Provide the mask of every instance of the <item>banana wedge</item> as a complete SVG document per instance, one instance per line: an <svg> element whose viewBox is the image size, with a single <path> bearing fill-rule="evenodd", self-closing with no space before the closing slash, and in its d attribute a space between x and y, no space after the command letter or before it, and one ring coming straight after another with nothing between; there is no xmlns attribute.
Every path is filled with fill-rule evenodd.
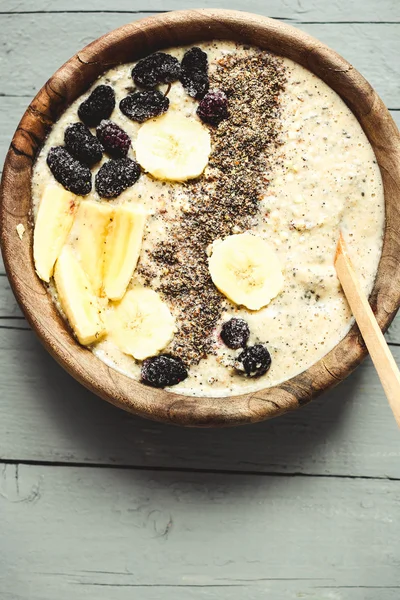
<svg viewBox="0 0 400 600"><path fill-rule="evenodd" d="M108 321L110 337L122 352L131 355L138 360L143 360L158 353L166 347L173 337L175 330L175 322L168 307L156 292L148 288L136 286L127 292L123 299L112 310Z"/></svg>
<svg viewBox="0 0 400 600"><path fill-rule="evenodd" d="M78 197L60 186L51 184L45 188L39 207L34 230L34 236L33 249L35 268L39 278L48 283L53 273L55 263L66 240L73 223L75 213L79 203Z"/></svg>
<svg viewBox="0 0 400 600"><path fill-rule="evenodd" d="M143 207L129 204L115 206L112 223L110 224L106 241L104 273L104 291L106 296L110 299L116 301L122 298L131 279L137 264L140 253L147 214Z"/></svg>
<svg viewBox="0 0 400 600"><path fill-rule="evenodd" d="M161 117L147 121L139 129L136 145L136 158L141 166L156 179L176 181L185 181L200 176L206 167L211 150L210 135L207 129L197 120L179 115L171 111Z"/></svg>
<svg viewBox="0 0 400 600"><path fill-rule="evenodd" d="M113 208L106 204L90 200L83 200L78 209L74 225L73 233L75 234L72 243L76 250L83 268L88 277L95 295L100 295L102 289L105 251L107 232L113 217Z"/></svg>
<svg viewBox="0 0 400 600"><path fill-rule="evenodd" d="M56 263L54 274L54 279L56 286L60 303L73 330L79 342L83 345L87 345L97 341L105 334L105 330L101 316L101 308L97 297L93 294L89 280L74 252L70 246L65 245Z"/></svg>
<svg viewBox="0 0 400 600"><path fill-rule="evenodd" d="M244 306L251 310L258 310L265 306L282 291L284 283L284 279L279 261L273 248L263 238L247 233L230 236L214 246L213 252L209 260L209 269L212 280L218 289L235 304Z"/></svg>

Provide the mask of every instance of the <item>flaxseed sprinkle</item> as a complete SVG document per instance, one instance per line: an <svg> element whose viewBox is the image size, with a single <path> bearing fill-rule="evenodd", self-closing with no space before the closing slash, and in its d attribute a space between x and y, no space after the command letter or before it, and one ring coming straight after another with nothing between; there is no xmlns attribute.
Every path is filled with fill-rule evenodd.
<svg viewBox="0 0 400 600"><path fill-rule="evenodd" d="M161 292L175 314L178 330L169 349L188 365L197 363L208 354L213 352L213 332L222 314L230 305L215 287L209 274L207 248L214 240L247 230L257 221L259 210L258 203L266 189L274 151L280 143L280 96L285 84L285 70L281 60L262 50L248 56L230 55L219 61L216 71L210 75L210 88L223 90L229 98L229 118L210 130L212 141L212 151L207 169L200 179L187 183L188 204L170 228L167 241L160 242L147 258L146 265L139 265L139 271L154 288ZM162 277L154 276L162 270Z"/></svg>

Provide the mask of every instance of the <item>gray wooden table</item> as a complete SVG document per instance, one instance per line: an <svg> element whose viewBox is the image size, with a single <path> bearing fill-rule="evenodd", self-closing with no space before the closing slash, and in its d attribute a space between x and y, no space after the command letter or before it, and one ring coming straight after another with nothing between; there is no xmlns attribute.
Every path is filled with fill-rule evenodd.
<svg viewBox="0 0 400 600"><path fill-rule="evenodd" d="M0 600L140 600L200 600L229 599L398 600L400 596L400 437L369 359L340 387L300 411L273 421L243 428L219 431L183 430L137 419L102 402L77 384L46 354L22 317L0 265ZM136 2L132 0L0 0L0 162L1 166L12 134L30 98L62 62L87 43L108 30L148 14L185 7L181 0ZM286 20L322 40L349 59L373 84L400 124L400 0L231 0L203 0L203 5L243 9ZM395 358L400 362L400 319L392 325L388 336ZM202 4L187 0L186 7Z"/></svg>

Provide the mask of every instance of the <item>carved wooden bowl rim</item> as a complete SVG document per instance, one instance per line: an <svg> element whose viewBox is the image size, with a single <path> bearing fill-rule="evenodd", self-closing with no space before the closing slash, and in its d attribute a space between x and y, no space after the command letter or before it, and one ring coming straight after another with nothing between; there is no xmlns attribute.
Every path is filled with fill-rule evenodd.
<svg viewBox="0 0 400 600"><path fill-rule="evenodd" d="M47 350L73 377L102 398L128 411L151 419L189 426L229 426L260 421L299 407L344 379L365 357L366 351L356 325L341 342L321 360L299 375L279 385L253 393L223 398L195 398L147 387L110 368L76 342L35 273L32 258L32 225L30 217L32 164L50 128L67 106L89 87L102 72L114 65L135 60L158 49L193 43L208 39L231 39L255 45L292 59L309 69L336 91L349 106L361 124L375 152L383 179L386 207L386 222L383 252L370 301L381 328L386 331L400 304L399 210L397 200L400 188L400 139L399 132L385 106L367 81L343 58L312 37L284 23L244 12L211 9L201 10L175 11L127 24L101 37L76 54L53 75L35 97L24 114L12 141L5 163L1 189L1 237L3 256L8 276L15 295L28 321ZM15 228L20 222L25 226L26 232L21 241Z"/></svg>

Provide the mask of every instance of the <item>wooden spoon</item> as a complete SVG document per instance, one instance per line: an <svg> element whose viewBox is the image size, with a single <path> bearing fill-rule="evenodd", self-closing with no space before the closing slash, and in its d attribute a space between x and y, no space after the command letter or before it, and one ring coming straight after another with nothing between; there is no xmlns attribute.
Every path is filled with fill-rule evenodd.
<svg viewBox="0 0 400 600"><path fill-rule="evenodd" d="M371 308L367 298L361 288L348 254L345 242L341 232L340 234L334 263L338 277L371 357L380 379L390 405L397 423L400 428L400 372L397 366Z"/></svg>

